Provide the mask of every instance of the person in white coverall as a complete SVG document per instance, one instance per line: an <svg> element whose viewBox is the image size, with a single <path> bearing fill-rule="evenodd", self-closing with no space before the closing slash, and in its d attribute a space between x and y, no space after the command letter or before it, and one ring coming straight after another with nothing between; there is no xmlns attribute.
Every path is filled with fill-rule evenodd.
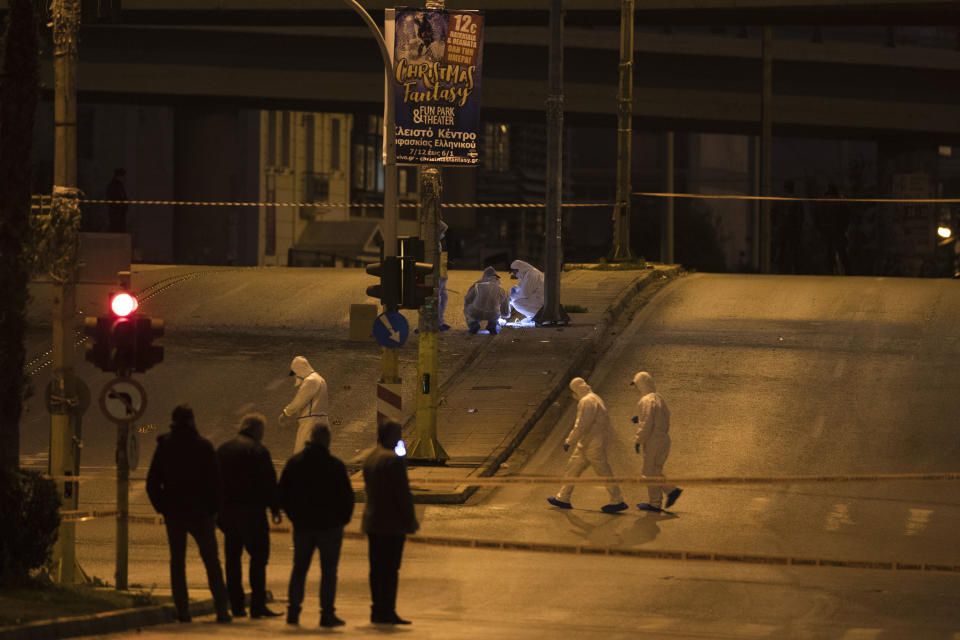
<svg viewBox="0 0 960 640"><path fill-rule="evenodd" d="M306 358L302 356L295 356L292 361L290 367L290 375L296 377L295 384L297 392L294 398L283 410L279 418L281 424L287 423L294 417L297 421L297 432L293 454L299 453L305 446L314 425L321 424L330 425L327 413L328 400L327 383L312 367Z"/></svg>
<svg viewBox="0 0 960 640"><path fill-rule="evenodd" d="M509 297L506 291L501 287L500 278L493 267L486 267L481 278L472 285L464 297L464 315L470 334L475 334L481 329L481 322L486 322L490 335L495 335L499 329L499 319L509 317Z"/></svg>
<svg viewBox="0 0 960 640"><path fill-rule="evenodd" d="M518 284L510 289L511 303L514 309L528 319L533 318L543 305L544 297L544 276L542 272L526 262L520 260L516 260L511 263L510 269L512 276L518 279Z"/></svg>
<svg viewBox="0 0 960 640"><path fill-rule="evenodd" d="M642 447L642 475L647 476L663 476L663 468L671 449L671 441L669 436L670 414L666 402L656 390L651 374L642 371L635 375L631 384L637 387L641 397L638 403L637 414L631 420L638 425L635 443L635 452L640 455ZM679 497L683 490L673 486L663 485L648 486L649 502L637 504L638 509L657 512L662 511L662 494L667 493L665 508L671 507Z"/></svg>
<svg viewBox="0 0 960 640"><path fill-rule="evenodd" d="M583 378L577 377L570 381L569 386L574 396L578 400L576 421L572 430L563 443L564 450L568 451L571 445L575 447L565 472L565 477L579 477L588 466L592 466L599 476L612 477L612 471L607 459L606 451L611 435L611 426L607 409L602 399L595 393ZM607 513L614 513L627 509L627 505L623 502L620 486L609 484L606 486L611 502L600 509ZM554 497L547 498L548 502L556 507L568 509L572 508L570 501L574 485L564 485Z"/></svg>

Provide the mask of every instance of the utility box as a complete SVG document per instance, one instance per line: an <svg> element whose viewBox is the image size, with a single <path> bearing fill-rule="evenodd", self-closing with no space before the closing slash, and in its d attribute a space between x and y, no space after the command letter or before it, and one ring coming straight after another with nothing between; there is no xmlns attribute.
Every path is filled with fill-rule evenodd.
<svg viewBox="0 0 960 640"><path fill-rule="evenodd" d="M351 304L350 311L350 333L349 340L353 342L366 342L374 340L372 333L373 325L377 318L379 309L378 305L370 304Z"/></svg>

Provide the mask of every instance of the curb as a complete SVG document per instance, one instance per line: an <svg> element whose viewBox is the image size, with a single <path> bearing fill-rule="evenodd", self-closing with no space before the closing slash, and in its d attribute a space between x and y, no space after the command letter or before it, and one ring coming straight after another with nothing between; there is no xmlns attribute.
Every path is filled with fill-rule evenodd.
<svg viewBox="0 0 960 640"><path fill-rule="evenodd" d="M575 372L583 377L589 375L597 361L596 353L598 345L602 345L608 338L609 329L631 308L636 295L649 286L664 280L676 278L682 272L678 264L661 270L645 271L631 282L603 314L602 320L598 323L595 337L579 345L561 379L570 379ZM509 437L508 443L491 454L477 469L477 477L489 477L495 474L503 462L509 458L559 395L563 392L566 385L562 384L549 390L546 396L534 409L523 423ZM470 486L468 477L452 492L413 493L413 502L417 504L463 504L478 490L478 486Z"/></svg>
<svg viewBox="0 0 960 640"><path fill-rule="evenodd" d="M94 614L49 620L39 620L20 625L0 627L0 640L57 640L66 638L114 633L138 628L175 622L177 618L174 604L165 604L103 612ZM190 615L195 618L215 614L213 598L204 600L190 601L189 606ZM268 603L275 601L272 592L268 590L266 599Z"/></svg>

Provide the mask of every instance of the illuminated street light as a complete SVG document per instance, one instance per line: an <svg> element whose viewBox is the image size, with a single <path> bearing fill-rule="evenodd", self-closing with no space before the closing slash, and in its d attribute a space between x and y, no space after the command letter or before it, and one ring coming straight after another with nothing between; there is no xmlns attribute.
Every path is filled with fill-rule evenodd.
<svg viewBox="0 0 960 640"><path fill-rule="evenodd" d="M943 239L948 239L952 237L952 229L948 226L942 224L938 227L937 232L938 236Z"/></svg>

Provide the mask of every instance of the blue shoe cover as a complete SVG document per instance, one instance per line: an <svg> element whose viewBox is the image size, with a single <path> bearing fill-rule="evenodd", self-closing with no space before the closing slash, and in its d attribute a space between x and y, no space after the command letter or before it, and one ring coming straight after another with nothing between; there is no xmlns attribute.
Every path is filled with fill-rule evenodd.
<svg viewBox="0 0 960 640"><path fill-rule="evenodd" d="M682 493L682 489L678 488L668 494L666 499L665 508L669 508L675 503Z"/></svg>
<svg viewBox="0 0 960 640"><path fill-rule="evenodd" d="M655 512L662 512L662 508L654 506L648 503L638 503L637 508L641 510Z"/></svg>
<svg viewBox="0 0 960 640"><path fill-rule="evenodd" d="M438 330L441 331L446 331L450 329L450 325L446 324L447 323L443 323L439 325Z"/></svg>
<svg viewBox="0 0 960 640"><path fill-rule="evenodd" d="M628 505L624 502L620 501L622 502L614 504L613 503L605 505L600 509L605 513L611 514L619 512L628 509Z"/></svg>
<svg viewBox="0 0 960 640"><path fill-rule="evenodd" d="M546 499L550 504L556 507L564 509L572 509L572 504L569 502L565 502L558 499L554 497L550 497Z"/></svg>

